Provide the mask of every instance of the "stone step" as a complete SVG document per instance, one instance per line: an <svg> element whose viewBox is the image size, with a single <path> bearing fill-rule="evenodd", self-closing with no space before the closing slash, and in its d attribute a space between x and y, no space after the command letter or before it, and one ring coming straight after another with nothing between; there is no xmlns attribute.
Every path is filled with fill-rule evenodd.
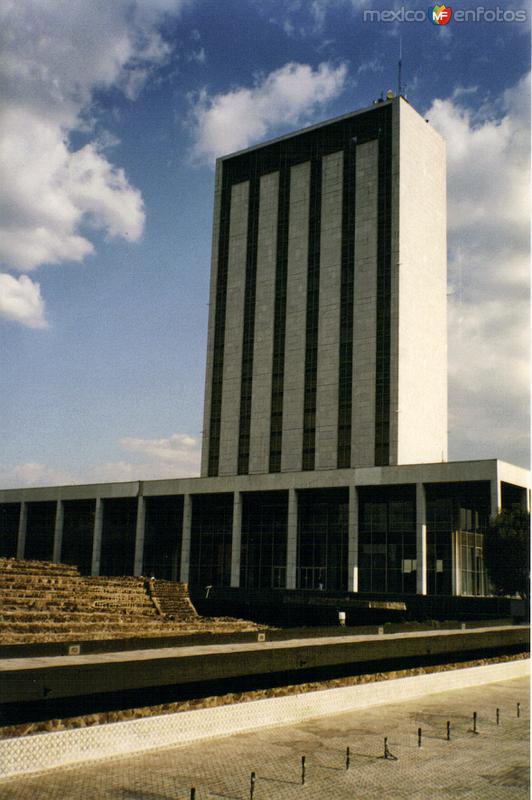
<svg viewBox="0 0 532 800"><path fill-rule="evenodd" d="M20 592L53 591L59 593L71 592L76 593L80 592L103 595L108 594L119 594L124 596L133 595L146 595L145 587L115 586L116 587L108 586L94 585L89 582L87 583L80 579L76 581L65 581L60 583L47 581L34 582L28 581L5 582L0 580L0 591L14 592L15 591Z"/></svg>
<svg viewBox="0 0 532 800"><path fill-rule="evenodd" d="M111 614L106 609L96 610L87 609L81 610L62 609L51 607L52 608L42 609L37 608L33 609L23 610L19 608L2 608L2 621L8 622L11 621L46 620L52 617L59 619L70 620L80 620L88 622L94 621L96 623L103 618L109 619L126 617L130 619L147 620L152 620L157 619L156 610L131 608L133 609L122 608L114 610Z"/></svg>
<svg viewBox="0 0 532 800"><path fill-rule="evenodd" d="M93 598L120 597L124 598L149 597L144 591L124 590L111 591L102 589L98 587L88 587L82 584L74 586L68 586L56 587L45 585L34 587L25 584L21 587L5 587L0 586L0 593L4 596L34 597L40 594L57 597L77 596L81 595Z"/></svg>
<svg viewBox="0 0 532 800"><path fill-rule="evenodd" d="M77 632L78 636L83 632L97 632L103 630L111 631L116 630L117 632L126 630L131 633L135 633L139 638L154 632L157 636L162 627L148 625L144 622L132 622L127 620L103 619L97 622L77 621L66 621L59 619L51 619L46 623L28 620L10 623L9 627L0 624L0 643L4 642L6 633L21 633L50 632L54 633L65 632Z"/></svg>
<svg viewBox="0 0 532 800"><path fill-rule="evenodd" d="M77 594L70 597L57 598L44 595L22 598L13 597L7 598L0 591L0 604L2 608L10 606L23 610L40 607L47 608L59 608L74 609L78 607L89 610L107 609L118 610L122 608L146 610L154 610L154 605L149 599L135 598L128 601L120 598L88 598Z"/></svg>
<svg viewBox="0 0 532 800"><path fill-rule="evenodd" d="M75 576L79 575L78 567L61 563L30 560L23 560L0 558L0 572L9 572L13 574L22 574L26 575L33 574L41 574L70 575Z"/></svg>

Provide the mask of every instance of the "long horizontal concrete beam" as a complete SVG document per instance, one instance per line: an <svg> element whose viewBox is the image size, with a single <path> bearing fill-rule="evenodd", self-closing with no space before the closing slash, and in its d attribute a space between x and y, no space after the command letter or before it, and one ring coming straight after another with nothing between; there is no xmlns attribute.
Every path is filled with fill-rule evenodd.
<svg viewBox="0 0 532 800"><path fill-rule="evenodd" d="M0 703L40 701L102 693L218 680L253 675L300 671L339 665L431 656L442 656L520 645L529 647L530 631L528 626L505 627L452 631L417 632L385 635L347 636L332 638L199 646L128 652L28 659L6 659L0 662Z"/></svg>
<svg viewBox="0 0 532 800"><path fill-rule="evenodd" d="M494 459L476 461L446 462L380 467L364 467L348 469L242 475L229 477L187 478L126 482L6 489L0 490L0 503L8 503L105 498L136 498L141 490L144 497L205 494L229 492L254 492L259 491L319 489L355 486L385 486L399 484L482 481L498 482L503 481L523 487L530 487L530 473L523 468Z"/></svg>

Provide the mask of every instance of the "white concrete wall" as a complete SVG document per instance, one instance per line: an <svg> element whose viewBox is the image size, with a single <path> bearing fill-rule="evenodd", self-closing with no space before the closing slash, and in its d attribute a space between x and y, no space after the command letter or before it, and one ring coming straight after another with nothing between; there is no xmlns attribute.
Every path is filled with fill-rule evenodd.
<svg viewBox="0 0 532 800"><path fill-rule="evenodd" d="M239 428L242 352L247 240L249 181L232 185L230 221L225 334L219 465L219 476L237 474Z"/></svg>
<svg viewBox="0 0 532 800"><path fill-rule="evenodd" d="M446 242L446 155L444 141L406 101L400 99L399 104L399 169L398 292L398 374L397 407L391 402L390 416L396 415L398 428L396 463L403 464L447 460L447 352L446 287L447 273Z"/></svg>
<svg viewBox="0 0 532 800"><path fill-rule="evenodd" d="M310 161L291 168L290 187L286 319L282 445L281 472L301 470L302 461L303 417L305 346L306 307L308 258L308 234L310 179Z"/></svg>
<svg viewBox="0 0 532 800"><path fill-rule="evenodd" d="M375 463L375 426L376 334L377 263L378 179L378 141L374 140L358 146L356 152L355 246L353 356L352 423L351 467L370 466Z"/></svg>
<svg viewBox="0 0 532 800"><path fill-rule="evenodd" d="M318 344L316 414L315 469L335 469L337 465L339 365L339 343L341 287L342 219L343 151L324 156L322 163L322 186L320 252Z"/></svg>
<svg viewBox="0 0 532 800"><path fill-rule="evenodd" d="M258 232L255 316L250 440L249 473L268 472L269 466L270 431L274 321L277 233L278 199L279 172L261 176Z"/></svg>

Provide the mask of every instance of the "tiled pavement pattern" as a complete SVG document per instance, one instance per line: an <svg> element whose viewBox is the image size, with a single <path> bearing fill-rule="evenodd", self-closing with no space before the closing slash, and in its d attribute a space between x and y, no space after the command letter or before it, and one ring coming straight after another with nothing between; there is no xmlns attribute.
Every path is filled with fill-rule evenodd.
<svg viewBox="0 0 532 800"><path fill-rule="evenodd" d="M123 759L90 764L0 782L0 800L190 800L190 787L196 786L196 799L249 800L250 774L254 769L257 776L253 800L381 800L385 798L417 800L451 799L518 800L529 797L528 782L529 700L528 679L519 679L451 692L398 704L324 718L284 728L269 729ZM390 750L397 760L383 760L383 737L387 736ZM306 755L306 783L301 785L301 756ZM478 735L472 734L472 712L478 712ZM349 744L351 752L350 770L345 770L345 749ZM446 741L446 720L452 722L451 741ZM420 726L423 732L422 748L418 748L417 731ZM496 726L496 707L501 709L500 726ZM519 719L516 712L517 701L522 705Z"/></svg>

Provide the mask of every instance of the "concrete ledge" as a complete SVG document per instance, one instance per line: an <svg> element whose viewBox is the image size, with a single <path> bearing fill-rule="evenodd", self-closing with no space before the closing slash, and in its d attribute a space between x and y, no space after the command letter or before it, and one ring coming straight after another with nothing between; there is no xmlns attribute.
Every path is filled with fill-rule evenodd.
<svg viewBox="0 0 532 800"><path fill-rule="evenodd" d="M530 642L530 626L504 626L489 629L414 631L397 634L355 636L342 634L335 637L240 643L230 645L182 647L121 653L91 654L29 659L6 659L0 662L0 703L21 703L98 694L228 679L261 674L295 673L340 665L348 665L384 662L390 670L398 660L437 657L441 663L457 661L456 654L468 654L467 661L482 653L485 658L491 651L512 648L527 652Z"/></svg>
<svg viewBox="0 0 532 800"><path fill-rule="evenodd" d="M165 715L79 729L49 733L0 741L0 778L40 771L87 761L129 755L134 753L177 746L261 728L294 724L312 718L334 715L378 705L392 704L431 694L528 676L531 664L528 659L478 667L459 669L355 686L339 688Z"/></svg>

